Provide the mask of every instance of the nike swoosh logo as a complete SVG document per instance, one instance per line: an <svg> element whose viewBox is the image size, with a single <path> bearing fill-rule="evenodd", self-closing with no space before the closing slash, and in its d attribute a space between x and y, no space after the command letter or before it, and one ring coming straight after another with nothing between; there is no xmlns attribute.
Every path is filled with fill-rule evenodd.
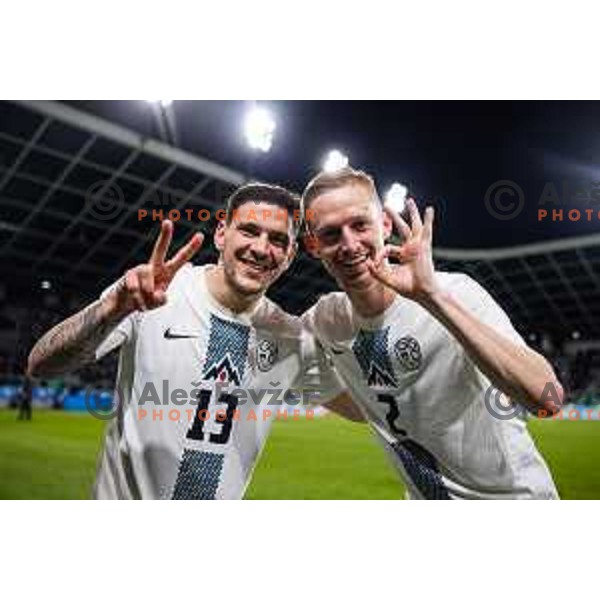
<svg viewBox="0 0 600 600"><path fill-rule="evenodd" d="M196 338L199 336L193 335L179 334L173 333L171 332L171 328L168 328L164 333L164 338L167 339L183 339Z"/></svg>
<svg viewBox="0 0 600 600"><path fill-rule="evenodd" d="M343 350L339 350L333 347L330 348L330 349L334 354L339 355L343 354L344 352Z"/></svg>

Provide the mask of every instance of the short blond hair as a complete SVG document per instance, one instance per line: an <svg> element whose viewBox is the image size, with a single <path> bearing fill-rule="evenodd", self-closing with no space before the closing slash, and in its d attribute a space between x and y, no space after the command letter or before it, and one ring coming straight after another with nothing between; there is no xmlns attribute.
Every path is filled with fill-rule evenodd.
<svg viewBox="0 0 600 600"><path fill-rule="evenodd" d="M302 195L301 204L302 213L304 216L312 201L321 195L331 190L339 188L349 184L358 184L368 188L374 200L381 206L381 201L376 188L373 178L364 171L354 169L348 166L331 173L323 171L315 176L307 185Z"/></svg>

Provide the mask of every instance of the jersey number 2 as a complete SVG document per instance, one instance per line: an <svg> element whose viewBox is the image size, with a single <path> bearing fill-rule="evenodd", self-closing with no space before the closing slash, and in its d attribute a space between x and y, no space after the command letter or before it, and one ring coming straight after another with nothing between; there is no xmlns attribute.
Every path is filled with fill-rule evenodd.
<svg viewBox="0 0 600 600"><path fill-rule="evenodd" d="M396 426L395 421L399 416L400 412L396 401L393 395L389 394L380 394L376 397L378 401L388 405L389 409L385 416L387 422L391 430L395 433L401 435L406 436L407 432L403 429Z"/></svg>

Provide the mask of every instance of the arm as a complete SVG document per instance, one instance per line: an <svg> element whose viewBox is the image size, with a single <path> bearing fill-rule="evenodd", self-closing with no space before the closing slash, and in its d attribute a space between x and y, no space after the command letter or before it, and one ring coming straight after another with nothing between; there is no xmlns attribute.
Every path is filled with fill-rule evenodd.
<svg viewBox="0 0 600 600"><path fill-rule="evenodd" d="M28 376L50 376L63 374L95 359L95 352L100 344L124 318L133 312L151 310L165 304L167 300L166 292L177 271L198 251L202 243L201 235L197 234L171 259L167 261L166 256L172 237L173 226L170 221L163 221L160 234L157 240L149 262L130 269L106 296L92 303L76 314L57 325L43 336L36 344L29 355L27 371Z"/></svg>
<svg viewBox="0 0 600 600"><path fill-rule="evenodd" d="M518 344L482 321L457 299L437 285L432 258L432 240L433 210L430 206L426 211L423 223L413 199L408 201L412 228L397 214L388 209L388 213L404 237L402 246L388 246L378 259L369 266L372 274L388 287L418 303L443 325L458 341L475 364L490 380L494 385L514 401L522 404L530 410L546 411L540 414L553 415L559 410L563 400L563 389L549 363L542 356L525 345ZM400 265L392 267L384 260L387 255L400 260Z"/></svg>
<svg viewBox="0 0 600 600"><path fill-rule="evenodd" d="M118 311L115 303L114 294L109 294L106 298L98 300L89 305L79 312L57 325L49 331L36 343L29 356L27 370L27 375L31 377L48 377L66 373L94 360L95 356L95 350L121 320L127 315Z"/></svg>
<svg viewBox="0 0 600 600"><path fill-rule="evenodd" d="M527 346L515 343L475 316L452 295L443 291L439 291L422 299L419 303L442 323L459 342L476 365L491 380L492 384L515 401L519 402L532 411L546 411L540 414L552 415L558 411L563 401L563 390L549 362L539 354Z"/></svg>
<svg viewBox="0 0 600 600"><path fill-rule="evenodd" d="M316 406L321 406L351 421L358 422L366 422L363 413L354 401L336 372L331 359L326 353L321 343L314 333L315 329L314 322L316 306L302 314L301 320L308 342L305 347L304 364L302 375L304 385L308 382L314 384L319 392L316 400L314 394L312 404Z"/></svg>

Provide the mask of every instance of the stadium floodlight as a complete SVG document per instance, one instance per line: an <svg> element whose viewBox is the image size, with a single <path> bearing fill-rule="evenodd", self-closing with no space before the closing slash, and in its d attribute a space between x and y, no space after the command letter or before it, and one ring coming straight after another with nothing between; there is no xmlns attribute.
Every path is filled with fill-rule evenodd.
<svg viewBox="0 0 600 600"><path fill-rule="evenodd" d="M573 340L579 340L581 337L581 335L579 331L576 330L572 332L571 336Z"/></svg>
<svg viewBox="0 0 600 600"><path fill-rule="evenodd" d="M407 187L397 182L394 182L386 194L385 199L385 204L391 208L395 212L402 213L405 207L406 200L408 191Z"/></svg>
<svg viewBox="0 0 600 600"><path fill-rule="evenodd" d="M337 150L331 150L327 155L325 160L323 164L323 168L325 172L332 173L340 170L347 166L349 162L348 157L341 152Z"/></svg>
<svg viewBox="0 0 600 600"><path fill-rule="evenodd" d="M270 112L264 107L255 106L250 109L245 118L244 125L244 134L247 142L251 148L259 150L263 152L268 152L272 145L276 124Z"/></svg>
<svg viewBox="0 0 600 600"><path fill-rule="evenodd" d="M41 288L45 290L50 290L52 286L50 281L48 280L45 280L41 281Z"/></svg>
<svg viewBox="0 0 600 600"><path fill-rule="evenodd" d="M147 100L148 103L155 104L159 104L164 108L165 108L171 105L173 101L171 100Z"/></svg>

